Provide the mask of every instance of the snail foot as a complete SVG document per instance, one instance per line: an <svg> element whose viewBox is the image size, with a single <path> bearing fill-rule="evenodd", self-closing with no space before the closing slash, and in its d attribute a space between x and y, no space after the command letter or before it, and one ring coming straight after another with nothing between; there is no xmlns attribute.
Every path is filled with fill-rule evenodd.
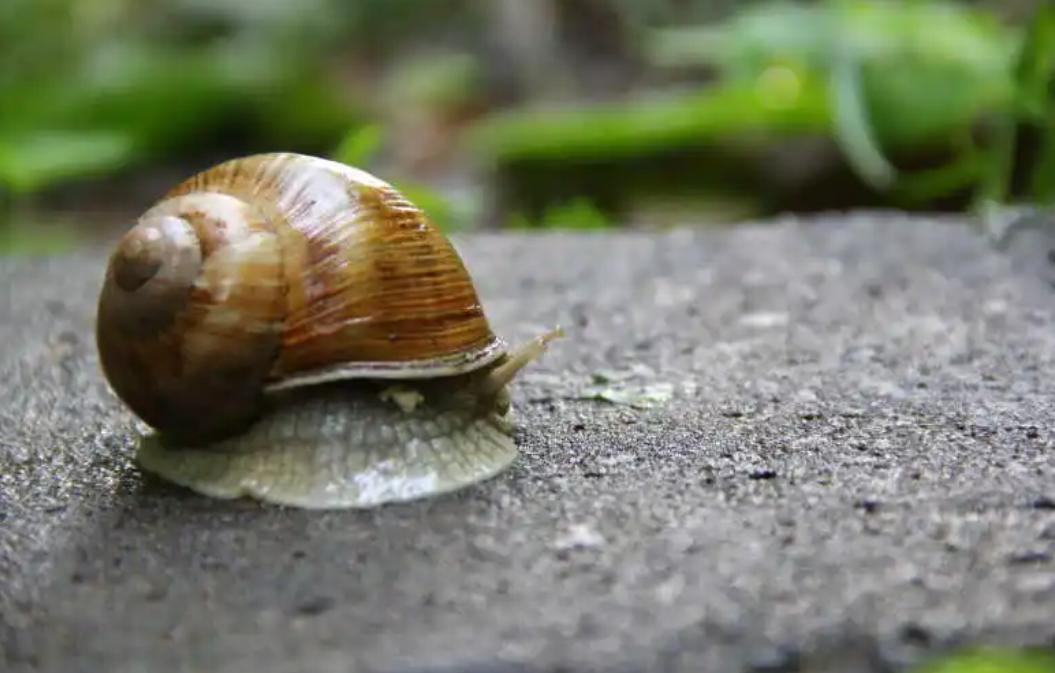
<svg viewBox="0 0 1055 673"><path fill-rule="evenodd" d="M143 470L205 496L221 499L248 497L272 504L308 509L340 509L367 508L447 494L494 477L511 465L518 455L509 422L500 409L492 413L471 412L464 408L424 403L398 388L399 399L413 402L410 409L380 398L376 390L342 383L290 391L272 411L242 435L203 447L181 446L154 432L141 437L135 459Z"/></svg>

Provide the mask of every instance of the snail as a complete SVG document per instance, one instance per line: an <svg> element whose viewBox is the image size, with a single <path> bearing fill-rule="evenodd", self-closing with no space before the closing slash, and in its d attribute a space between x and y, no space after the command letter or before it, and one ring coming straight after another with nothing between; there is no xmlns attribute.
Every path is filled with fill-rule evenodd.
<svg viewBox="0 0 1055 673"><path fill-rule="evenodd" d="M472 279L456 250L424 213L393 186L362 170L324 158L292 153L266 153L226 160L189 178L168 191L123 234L109 256L97 307L96 339L101 369L113 393L151 429L138 439L134 461L145 471L204 496L223 499L247 497L274 504L311 509L364 508L447 493L495 477L517 458L509 383L564 332L560 326L513 349L492 331Z"/></svg>

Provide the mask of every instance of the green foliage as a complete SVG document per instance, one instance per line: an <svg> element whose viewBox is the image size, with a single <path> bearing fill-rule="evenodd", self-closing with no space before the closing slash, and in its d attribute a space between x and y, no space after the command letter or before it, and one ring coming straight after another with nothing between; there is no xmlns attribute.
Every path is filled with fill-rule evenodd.
<svg viewBox="0 0 1055 673"><path fill-rule="evenodd" d="M361 167L368 166L376 157L383 143L383 127L378 124L367 124L352 130L347 133L332 154L332 159L350 166Z"/></svg>
<svg viewBox="0 0 1055 673"><path fill-rule="evenodd" d="M1033 650L1020 651L984 648L963 652L926 664L912 673L1051 673L1055 668L1055 654L1049 651Z"/></svg>
<svg viewBox="0 0 1055 673"><path fill-rule="evenodd" d="M310 50L283 51L279 48L297 27L284 15L247 14L231 39L187 42L154 34L130 0L99 0L90 4L73 0L7 0L0 11L0 110L0 188L19 195L35 192L65 180L107 174L139 162L165 158L230 125L230 120L239 119L245 132L266 143L285 144L333 137L356 119Z"/></svg>
<svg viewBox="0 0 1055 673"><path fill-rule="evenodd" d="M919 142L974 120L980 112L1004 107L1010 101L1011 87L1009 72L1019 37L987 13L950 2L910 0L833 0L817 3L768 2L755 5L717 26L657 30L651 51L657 65L702 64L718 68L721 84L756 81L774 67L787 67L838 88L838 79L852 71L859 100L841 99L841 103L859 107L880 143L893 145Z"/></svg>
<svg viewBox="0 0 1055 673"><path fill-rule="evenodd" d="M666 28L654 32L650 50L653 62L660 66L707 65L719 68L723 80L752 79L775 63L793 62L812 72L829 72L838 59L847 57L870 62L910 57L920 64L947 62L957 64L966 72L1001 75L1013 50L1012 34L989 13L965 7L960 3L925 0L831 0L815 3L776 1L752 4L727 20L713 26Z"/></svg>
<svg viewBox="0 0 1055 673"><path fill-rule="evenodd" d="M739 137L754 143L821 135L831 137L860 176L904 206L972 186L984 199L1006 200L1011 158L1007 140L980 146L972 133L983 119L1009 133L1025 118L1048 128L1029 197L1042 203L1055 199L1055 106L1046 85L1055 75L1055 9L1043 2L1026 34L1000 23L992 14L948 1L833 0L809 4L778 1L754 4L719 24L658 29L646 41L646 55L660 68L710 67L718 72L716 81L698 91L664 98L568 109L538 110L497 116L481 127L474 140L479 154L499 163L526 159L564 161L586 157L627 157L682 147L723 145ZM948 147L956 151L949 164L927 172L898 173L888 156L921 147Z"/></svg>
<svg viewBox="0 0 1055 673"><path fill-rule="evenodd" d="M586 198L580 198L561 205L547 208L539 221L533 221L522 215L513 215L510 219L509 225L513 228L527 229L531 228L577 230L596 230L612 228L614 224Z"/></svg>
<svg viewBox="0 0 1055 673"><path fill-rule="evenodd" d="M1037 156L1025 187L1027 199L1055 204L1055 5L1040 2L1028 30L1013 29L988 12L940 0L833 0L811 3L783 1L742 3L732 17L715 25L687 26L684 2L611 0L633 29L631 40L659 70L705 69L717 71L717 80L694 90L649 96L637 91L628 102L507 112L488 119L471 132L467 141L485 165L509 165L524 160L577 167L596 159L621 163L692 147L728 147L743 139L753 146L808 136L831 138L862 179L887 192L895 205L911 205L970 187L979 205L1011 200L1010 174L1017 157L1016 134L1025 122L1035 130ZM382 148L386 125L365 125L368 112L349 99L342 63L395 63L370 110L468 109L481 88L482 63L456 50L440 58L434 45L474 43L487 14L482 5L455 0L306 0L301 3L254 2L250 0L158 0L146 8L132 0L0 0L0 205L70 180L113 174L137 165L162 162L233 135L264 148L335 147L334 159L368 168ZM479 205L403 181L398 185L446 229L458 229L475 218ZM612 225L583 195L534 219L512 216L512 226L594 229ZM903 172L890 157L922 147L952 148L951 161L935 170ZM982 121L986 132L984 145L973 132Z"/></svg>
<svg viewBox="0 0 1055 673"><path fill-rule="evenodd" d="M707 139L723 138L736 133L750 134L761 140L822 132L828 127L829 119L824 90L805 78L796 82L791 102L770 101L764 88L753 82L739 82L695 93L629 101L618 105L550 110L519 111L497 115L475 129L471 141L476 152L503 161L538 158L634 157L653 150L696 145Z"/></svg>
<svg viewBox="0 0 1055 673"><path fill-rule="evenodd" d="M1040 3L1020 54L1016 71L1019 96L1019 107L1022 117L1042 129L1038 155L1031 178L1030 193L1034 201L1046 205L1055 204L1055 6L1049 3Z"/></svg>

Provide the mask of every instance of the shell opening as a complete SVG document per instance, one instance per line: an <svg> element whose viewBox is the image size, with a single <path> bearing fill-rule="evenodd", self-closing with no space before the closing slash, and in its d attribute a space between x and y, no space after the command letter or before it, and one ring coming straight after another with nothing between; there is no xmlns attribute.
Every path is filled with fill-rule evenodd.
<svg viewBox="0 0 1055 673"><path fill-rule="evenodd" d="M457 376L479 370L501 359L506 353L506 343L496 336L487 347L474 351L450 356L416 361L366 362L337 363L331 366L289 374L269 381L266 388L269 393L296 388L354 379L379 380L415 380Z"/></svg>

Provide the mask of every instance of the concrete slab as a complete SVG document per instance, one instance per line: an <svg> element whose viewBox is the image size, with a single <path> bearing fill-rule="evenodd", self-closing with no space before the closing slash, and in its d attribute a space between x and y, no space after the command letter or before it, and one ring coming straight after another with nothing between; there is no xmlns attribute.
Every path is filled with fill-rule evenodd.
<svg viewBox="0 0 1055 673"><path fill-rule="evenodd" d="M92 334L94 302L104 261L99 250L67 259L0 260L0 668L7 672L346 671L850 671L894 670L956 643L1055 644L1055 298L1044 281L961 225L887 214L786 221L708 233L484 236L455 239L472 269L496 328L516 341L562 323L570 333L516 387L522 456L507 475L454 496L365 512L311 512L211 501L142 478L129 462L132 419L108 392L98 369ZM592 376L610 369L631 371L636 383L667 384L674 397L648 410L585 399Z"/></svg>

